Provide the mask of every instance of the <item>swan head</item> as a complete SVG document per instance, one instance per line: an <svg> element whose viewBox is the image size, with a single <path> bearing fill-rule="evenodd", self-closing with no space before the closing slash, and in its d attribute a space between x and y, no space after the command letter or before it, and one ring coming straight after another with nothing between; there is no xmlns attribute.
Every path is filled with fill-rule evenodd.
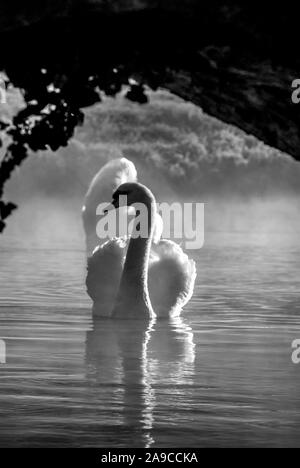
<svg viewBox="0 0 300 468"><path fill-rule="evenodd" d="M150 202L155 202L154 196L150 190L145 186L139 183L133 183L125 183L119 186L117 190L114 192L113 197L112 204L115 209L117 209L124 205L120 204L120 200L121 201L120 197L127 197L122 200L123 201L125 200L126 204L125 206L129 207L137 203L145 203L146 205Z"/></svg>

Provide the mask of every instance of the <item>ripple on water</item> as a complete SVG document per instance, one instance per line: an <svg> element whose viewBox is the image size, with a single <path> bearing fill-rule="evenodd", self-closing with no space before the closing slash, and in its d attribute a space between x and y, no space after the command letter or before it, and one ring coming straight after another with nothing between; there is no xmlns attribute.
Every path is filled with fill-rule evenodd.
<svg viewBox="0 0 300 468"><path fill-rule="evenodd" d="M197 256L198 278L194 296L181 319L173 322L159 322L148 325L104 320L92 323L91 304L85 293L85 256L81 249L12 249L8 244L0 252L0 338L5 339L7 347L7 365L0 365L0 446L93 446L102 447L251 446L300 446L300 368L291 363L291 342L300 336L299 268L300 264L300 250L294 246L279 249L257 245L251 246L244 243L205 247Z"/></svg>

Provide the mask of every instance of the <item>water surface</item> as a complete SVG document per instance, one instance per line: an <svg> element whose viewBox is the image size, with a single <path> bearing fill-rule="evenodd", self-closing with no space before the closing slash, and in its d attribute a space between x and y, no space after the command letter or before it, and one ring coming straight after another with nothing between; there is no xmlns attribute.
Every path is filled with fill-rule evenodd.
<svg viewBox="0 0 300 468"><path fill-rule="evenodd" d="M5 340L7 348L7 363L0 366L0 446L127 447L300 446L300 367L291 362L291 342L300 337L299 267L300 263L300 248L295 242L243 237L238 235L221 235L210 238L204 249L196 253L198 276L195 295L179 321L145 324L133 322L92 321L90 300L85 293L85 253L81 244L35 246L3 237L0 249L0 338Z"/></svg>

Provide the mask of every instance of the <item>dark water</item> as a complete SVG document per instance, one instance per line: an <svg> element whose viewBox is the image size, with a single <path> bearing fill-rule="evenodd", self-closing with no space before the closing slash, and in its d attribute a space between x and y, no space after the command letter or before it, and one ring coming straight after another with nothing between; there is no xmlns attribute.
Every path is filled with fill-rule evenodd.
<svg viewBox="0 0 300 468"><path fill-rule="evenodd" d="M206 247L197 253L198 277L195 294L180 321L145 324L133 322L92 321L90 303L84 291L85 254L80 245L26 248L20 243L3 240L0 249L0 336L7 345L7 363L0 366L0 446L166 447L253 446L300 446L300 367L291 362L291 342L300 337L300 293L299 284L300 247L293 241L271 241L259 238L245 239L241 236L219 236L219 239L210 239Z"/></svg>

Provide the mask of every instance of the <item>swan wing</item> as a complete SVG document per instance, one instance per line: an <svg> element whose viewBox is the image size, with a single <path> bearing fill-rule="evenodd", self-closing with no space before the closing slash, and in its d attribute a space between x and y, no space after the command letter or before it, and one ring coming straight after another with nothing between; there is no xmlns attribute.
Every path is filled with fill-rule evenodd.
<svg viewBox="0 0 300 468"><path fill-rule="evenodd" d="M99 239L96 234L96 225L100 218L96 214L97 207L103 203L110 203L111 201L113 192L122 184L126 182L135 182L137 179L137 172L134 164L126 158L121 158L110 161L103 167L100 170L93 179L85 196L84 204L82 210L83 223L86 235L87 250L89 255L93 252L94 248L99 244Z"/></svg>
<svg viewBox="0 0 300 468"><path fill-rule="evenodd" d="M119 158L121 159L116 159L109 162L96 174L91 183L85 197L85 203L83 209L88 210L92 209L94 213L99 203L111 202L112 193L122 184L128 182L135 182L137 179L137 172L134 164L126 158Z"/></svg>
<svg viewBox="0 0 300 468"><path fill-rule="evenodd" d="M151 301L154 310L158 317L175 317L179 315L182 309L189 301L193 294L196 277L196 265L194 261L189 259L180 246L173 242L167 240L163 240L156 246L152 245L152 249L149 266L149 277L148 282Z"/></svg>
<svg viewBox="0 0 300 468"><path fill-rule="evenodd" d="M114 305L119 286L124 264L124 260L126 245L126 240L120 239L113 239L98 247L94 251L92 256L88 260L86 284L88 294L94 302L94 307L93 309L94 315L101 316L110 316Z"/></svg>

